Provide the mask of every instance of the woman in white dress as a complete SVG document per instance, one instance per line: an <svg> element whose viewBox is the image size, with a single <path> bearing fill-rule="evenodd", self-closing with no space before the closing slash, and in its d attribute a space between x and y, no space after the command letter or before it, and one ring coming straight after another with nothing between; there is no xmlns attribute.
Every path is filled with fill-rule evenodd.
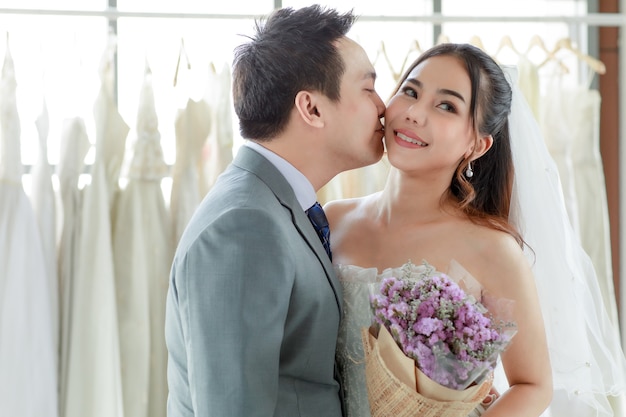
<svg viewBox="0 0 626 417"><path fill-rule="evenodd" d="M469 45L442 44L425 53L413 66L390 101L385 116L385 139L388 159L392 167L383 191L361 199L345 200L328 205L334 258L344 282L349 282L354 275L346 265L371 268L375 271L384 271L401 266L410 260L417 264L424 260L440 271L447 272L452 261L457 261L479 281L484 290L497 297L515 300L514 316L519 331L501 357L510 387L484 415L539 416L549 404L552 392L550 364L540 305L531 269L522 249L523 241L516 229L508 220L513 171L509 137L508 117L511 105L511 89L501 68L485 53ZM344 374L349 410L351 377ZM351 311L349 298L345 305L346 316ZM349 368L354 362L349 359L340 366ZM346 288L345 295L348 299L352 291ZM340 358L344 342L340 340Z"/></svg>
<svg viewBox="0 0 626 417"><path fill-rule="evenodd" d="M333 257L344 289L344 310L338 344L338 357L348 417L369 416L360 328L371 324L367 284L396 273L409 260L418 265L423 259L440 271L449 272L449 266L457 260L491 295L514 300L518 333L502 356L494 385L501 394L483 413L483 417L508 416L612 416L607 397L624 391L626 368L623 353L611 350L617 340L602 302L592 265L574 235L566 211L556 166L548 153L532 113L507 75L486 53L469 45L441 44L426 52L408 69L386 110L385 139L391 170L384 191L366 197L329 203L325 208L330 222Z"/></svg>
<svg viewBox="0 0 626 417"><path fill-rule="evenodd" d="M514 318L518 327L517 334L501 358L510 387L489 407L483 416L539 416L549 404L552 394L551 369L540 305L531 269L522 249L524 242L514 226L508 222L509 208L513 177L513 164L510 148L508 118L511 105L511 89L500 67L485 53L470 45L442 44L429 50L411 66L389 103L385 117L385 142L391 169L384 190L366 197L329 203L325 208L330 222L334 261L344 284L345 315L338 346L338 356L349 417L368 417L367 398L358 345L361 339L348 335L353 328L369 324L366 292L358 294L358 282L376 280L379 271L389 274L409 260L418 265L424 259L437 270L447 272L452 261L457 261L493 296L515 300ZM358 305L367 307L358 313Z"/></svg>

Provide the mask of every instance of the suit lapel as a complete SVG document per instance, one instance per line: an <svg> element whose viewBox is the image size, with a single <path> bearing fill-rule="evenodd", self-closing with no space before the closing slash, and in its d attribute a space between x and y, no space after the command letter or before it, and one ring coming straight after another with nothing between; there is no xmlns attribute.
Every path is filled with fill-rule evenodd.
<svg viewBox="0 0 626 417"><path fill-rule="evenodd" d="M341 314L342 308L342 299L340 291L340 284L337 278L332 264L306 214L297 200L294 192L290 185L280 172L265 158L257 152L250 148L242 145L233 161L233 165L250 172L257 176L269 187L281 204L290 211L294 225L311 249L316 255L325 270L326 276L332 288L339 309Z"/></svg>

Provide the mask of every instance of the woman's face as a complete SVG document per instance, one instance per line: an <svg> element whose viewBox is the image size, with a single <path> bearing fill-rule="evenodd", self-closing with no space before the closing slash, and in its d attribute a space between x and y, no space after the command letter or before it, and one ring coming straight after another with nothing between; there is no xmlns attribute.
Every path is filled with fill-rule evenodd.
<svg viewBox="0 0 626 417"><path fill-rule="evenodd" d="M436 56L428 59L413 69L395 96L390 101L385 112L385 138L389 161L392 165L401 170L432 174L453 173L462 159L471 155L475 141L475 136L470 119L471 83L465 67L455 56Z"/></svg>

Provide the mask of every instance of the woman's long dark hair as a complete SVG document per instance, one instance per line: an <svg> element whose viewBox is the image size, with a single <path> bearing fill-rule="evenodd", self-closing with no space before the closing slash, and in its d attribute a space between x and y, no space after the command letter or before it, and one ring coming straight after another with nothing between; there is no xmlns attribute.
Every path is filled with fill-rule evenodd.
<svg viewBox="0 0 626 417"><path fill-rule="evenodd" d="M407 69L393 93L395 95L412 70L427 59L438 56L454 56L463 63L468 73L471 84L470 120L477 137L489 135L493 136L493 145L484 155L472 161L473 176L469 180L464 174L471 160L465 158L457 168L449 188L449 193L446 198L451 199L473 222L506 232L512 235L521 246L524 242L518 230L508 221L512 192L514 172L511 151L508 117L511 109L512 93L511 88L500 66L485 52L469 44L444 43L433 47L425 52Z"/></svg>

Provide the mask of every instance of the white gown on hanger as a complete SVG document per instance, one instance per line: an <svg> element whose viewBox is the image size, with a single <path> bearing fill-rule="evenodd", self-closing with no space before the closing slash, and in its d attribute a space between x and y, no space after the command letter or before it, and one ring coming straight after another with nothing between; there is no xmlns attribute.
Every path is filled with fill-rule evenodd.
<svg viewBox="0 0 626 417"><path fill-rule="evenodd" d="M12 59L7 46L0 83L0 237L0 328L0 416L36 417L45 416L58 416L57 371L56 373L57 354L53 329L50 282L36 218L31 204L23 189L20 144L21 129L16 103L16 85Z"/></svg>
<svg viewBox="0 0 626 417"><path fill-rule="evenodd" d="M534 63L524 56L520 56L517 64L518 74L518 86L534 116L537 121L539 120L541 99L539 75L538 68Z"/></svg>
<svg viewBox="0 0 626 417"><path fill-rule="evenodd" d="M47 145L49 126L47 107L44 100L41 115L35 120L39 136L39 153L37 161L32 170L32 177L30 199L32 203L41 236L42 246L45 262L45 268L50 290L49 295L50 299L52 328L55 345L55 352L59 351L60 320L59 309L59 292L57 262L57 230L56 225L57 219L56 198L52 182L53 170L47 159ZM56 369L58 368L58 359Z"/></svg>
<svg viewBox="0 0 626 417"><path fill-rule="evenodd" d="M209 80L205 94L205 98L212 110L212 122L211 131L205 146L208 153L208 159L203 161L203 167L205 171L205 176L208 189L201 191L203 197L213 185L219 176L233 159L233 147L234 143L232 117L233 109L231 97L231 73L229 65L225 63L219 72L211 72L209 75Z"/></svg>
<svg viewBox="0 0 626 417"><path fill-rule="evenodd" d="M568 117L568 123L572 128L572 157L574 169L574 180L579 218L579 231L582 245L591 258L594 265L605 304L614 324L618 329L618 319L612 269L608 208L606 187L602 159L600 152L600 108L601 98L598 91L581 86L563 91L566 96L565 104Z"/></svg>
<svg viewBox="0 0 626 417"><path fill-rule="evenodd" d="M78 188L79 178L84 168L84 160L90 147L85 124L83 119L79 117L64 119L62 127L60 157L56 171L59 182L59 198L61 202L62 213L61 220L62 224L61 228L58 252L58 270L60 294L60 344L59 377L60 383L59 392L60 412L61 416L65 416L65 407L67 396L68 369L70 350L69 351L72 311L72 296L76 278L76 266L78 262L80 229L80 214L82 210L83 192Z"/></svg>
<svg viewBox="0 0 626 417"><path fill-rule="evenodd" d="M579 235L579 227L578 198L576 194L575 177L575 168L573 164L573 150L574 144L572 140L574 133L566 110L569 106L567 102L568 98L564 92L560 76L554 74L548 82L546 95L541 102L539 112L540 116L538 122L541 128L547 148L557 166L563 192L564 201L571 224L575 232Z"/></svg>
<svg viewBox="0 0 626 417"><path fill-rule="evenodd" d="M123 415L118 323L111 234L111 219L114 196L118 188L118 180L123 157L126 138L129 128L120 116L112 99L110 66L106 66L107 70L102 75L102 85L94 106L94 116L96 124L96 155L91 171L91 182L85 189L81 219L81 231L79 241L79 253L72 297L67 386L66 417L119 417Z"/></svg>
<svg viewBox="0 0 626 417"><path fill-rule="evenodd" d="M137 136L133 146L132 158L127 176L128 184L119 196L113 243L120 337L124 415L139 417L162 417L166 416L167 388L166 368L167 364L167 352L164 337L165 303L169 272L173 255L170 236L169 219L161 187L161 180L169 172L163 158L151 80L151 74L147 72L140 96L136 130Z"/></svg>
<svg viewBox="0 0 626 417"><path fill-rule="evenodd" d="M189 98L185 107L177 112L175 123L176 145L176 158L172 171L172 186L170 194L170 208L172 227L172 242L175 247L187 224L203 197L201 184L204 180L204 176L202 150L210 130L212 123L208 116L211 114L209 105L205 100L195 101Z"/></svg>
<svg viewBox="0 0 626 417"><path fill-rule="evenodd" d="M615 328L615 332L619 332L619 322L613 277L608 206L605 180L602 159L600 152L600 107L601 99L599 91L580 86L563 91L567 98L565 102L569 123L572 127L572 157L574 169L574 183L576 191L579 225L578 229L582 246L590 257L596 272L599 286L608 315ZM623 394L620 398L611 400L611 404L617 416L626 415L626 398ZM615 347L619 352L619 345Z"/></svg>

